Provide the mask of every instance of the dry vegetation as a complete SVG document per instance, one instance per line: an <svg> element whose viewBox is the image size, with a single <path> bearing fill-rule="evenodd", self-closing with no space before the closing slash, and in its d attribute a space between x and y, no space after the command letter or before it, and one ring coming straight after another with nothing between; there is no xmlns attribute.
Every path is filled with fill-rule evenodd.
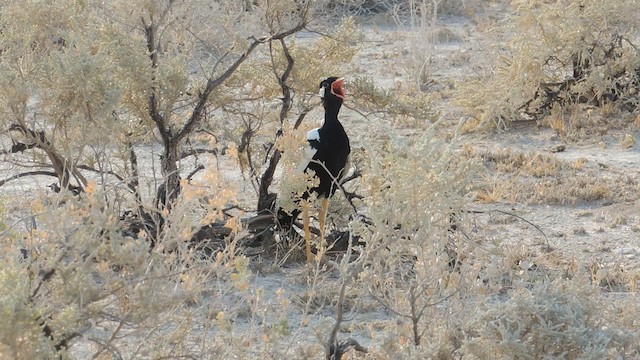
<svg viewBox="0 0 640 360"><path fill-rule="evenodd" d="M638 10L634 0L604 1L321 0L225 1L135 0L50 2L7 0L0 5L0 243L3 265L0 272L0 359L203 359L236 358L353 359L640 358L637 288L640 281L638 149ZM347 100L340 116L352 140L352 170L331 203L327 247L314 240L317 261L305 265L301 236L277 226L272 215L280 207L291 208L309 180L293 174L306 131L322 117L316 96L319 80L331 75L348 75Z"/></svg>

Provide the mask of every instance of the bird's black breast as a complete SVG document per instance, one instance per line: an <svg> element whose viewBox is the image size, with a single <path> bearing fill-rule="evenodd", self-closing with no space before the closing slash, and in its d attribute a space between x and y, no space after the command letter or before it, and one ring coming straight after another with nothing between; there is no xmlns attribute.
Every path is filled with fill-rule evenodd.
<svg viewBox="0 0 640 360"><path fill-rule="evenodd" d="M307 168L314 171L319 180L319 185L310 191L317 193L319 197L328 197L332 195L337 188L336 180L340 180L345 174L345 168L350 152L350 146L348 137L340 122L329 126L325 125L318 130L320 136L320 140L309 140L309 145L317 150Z"/></svg>

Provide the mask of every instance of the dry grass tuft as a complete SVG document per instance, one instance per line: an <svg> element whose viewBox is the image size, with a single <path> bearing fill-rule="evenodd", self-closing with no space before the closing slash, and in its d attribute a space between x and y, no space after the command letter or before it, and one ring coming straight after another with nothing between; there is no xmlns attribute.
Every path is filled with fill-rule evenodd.
<svg viewBox="0 0 640 360"><path fill-rule="evenodd" d="M625 134L620 142L620 144L623 148L628 149L633 147L636 143L636 139L633 135L626 133L628 134Z"/></svg>
<svg viewBox="0 0 640 360"><path fill-rule="evenodd" d="M622 174L612 176L601 173L598 165L584 158L571 161L560 160L556 155L548 153L515 151L511 149L481 150L468 146L460 153L466 157L478 158L484 164L484 173L476 184L476 200L482 203L504 202L511 203L522 202L538 204L573 204L579 202L589 202L605 200L628 198L629 194L627 190L628 186L628 178Z"/></svg>

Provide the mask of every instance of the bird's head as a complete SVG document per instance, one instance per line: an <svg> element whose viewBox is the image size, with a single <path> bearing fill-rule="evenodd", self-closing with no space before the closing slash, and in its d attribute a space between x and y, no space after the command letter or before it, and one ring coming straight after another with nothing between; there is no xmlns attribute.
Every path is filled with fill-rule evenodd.
<svg viewBox="0 0 640 360"><path fill-rule="evenodd" d="M322 99L324 105L326 106L328 102L332 102L341 104L345 97L345 93L343 85L344 78L330 77L320 82L320 89L319 94Z"/></svg>

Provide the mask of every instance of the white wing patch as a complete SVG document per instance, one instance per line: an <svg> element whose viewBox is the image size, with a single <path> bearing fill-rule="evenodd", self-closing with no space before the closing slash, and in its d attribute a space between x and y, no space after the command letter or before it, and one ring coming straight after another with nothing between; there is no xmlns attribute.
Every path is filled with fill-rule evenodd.
<svg viewBox="0 0 640 360"><path fill-rule="evenodd" d="M316 128L311 130L307 133L307 141L311 141L313 140L320 141L320 134L319 132L320 128Z"/></svg>
<svg viewBox="0 0 640 360"><path fill-rule="evenodd" d="M340 172L338 178L344 177L345 176L349 173L351 166L351 156L349 155L348 154L347 159L344 167Z"/></svg>
<svg viewBox="0 0 640 360"><path fill-rule="evenodd" d="M320 137L319 128L311 129L307 134L307 146L306 146L302 161L296 169L297 172L302 173L306 168L312 160L314 156L318 150L316 148L312 147L310 143L314 141L320 142Z"/></svg>

